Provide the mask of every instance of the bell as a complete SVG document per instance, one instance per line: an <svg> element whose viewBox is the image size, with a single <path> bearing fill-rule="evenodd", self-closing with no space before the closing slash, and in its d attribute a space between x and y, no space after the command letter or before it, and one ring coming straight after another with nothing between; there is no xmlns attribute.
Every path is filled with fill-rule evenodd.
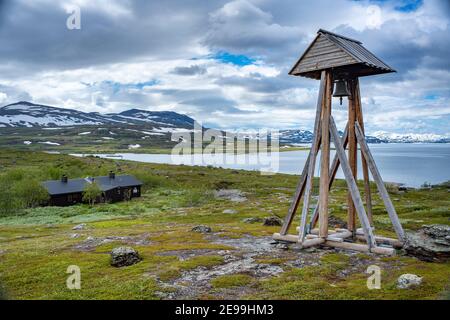
<svg viewBox="0 0 450 320"><path fill-rule="evenodd" d="M343 97L347 97L351 95L350 94L347 87L347 83L343 80L341 79L336 82L333 97L339 97L340 99L340 105L342 105L342 103Z"/></svg>

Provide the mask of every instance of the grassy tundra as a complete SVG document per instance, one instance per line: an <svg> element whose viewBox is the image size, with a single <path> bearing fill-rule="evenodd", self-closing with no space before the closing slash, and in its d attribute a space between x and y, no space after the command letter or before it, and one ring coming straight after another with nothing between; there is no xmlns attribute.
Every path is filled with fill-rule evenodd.
<svg viewBox="0 0 450 320"><path fill-rule="evenodd" d="M449 297L450 281L450 263L428 263L404 256L385 257L332 250L283 250L270 244L271 233L279 231L279 227L263 226L261 222L243 223L245 218L262 218L274 215L284 217L298 177L290 175L261 176L258 172L228 170L216 168L161 165L102 159L90 157L82 158L33 152L3 150L0 154L0 296L18 299L159 299L163 298L320 299L437 299ZM37 207L34 201L24 202L19 193L10 190L23 190L25 184L34 192L37 182L48 179L57 179L64 173L71 178L106 174L109 170L136 175L144 183L143 196L132 201L113 204L79 205L65 208L49 207ZM393 186L388 188L404 228L413 230L430 223L450 224L448 183L428 189L410 190L403 193ZM111 248L127 244L137 249L143 258L142 262L129 267L115 268L108 265ZM346 188L343 181L337 181L331 193L330 207L331 215L337 219L345 219ZM393 235L388 217L378 196L374 194L374 220L378 235ZM365 271L372 263L382 268L382 289L369 291L366 286L367 275ZM423 277L422 286L402 291L396 288L397 277L405 273L413 273ZM82 290L70 290L66 288L67 268L70 264L81 267ZM214 197L214 190L226 188L242 190L247 200L242 202L234 202ZM209 234L194 233L190 229L200 224L211 226L213 232ZM273 273L268 275L255 273L251 266L256 264ZM88 226L82 230L72 230L73 226L82 223Z"/></svg>

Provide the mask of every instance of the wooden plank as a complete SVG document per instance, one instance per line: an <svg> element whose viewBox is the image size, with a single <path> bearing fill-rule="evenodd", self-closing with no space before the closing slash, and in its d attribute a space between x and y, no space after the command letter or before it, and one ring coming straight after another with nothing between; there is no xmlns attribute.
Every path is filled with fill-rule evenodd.
<svg viewBox="0 0 450 320"><path fill-rule="evenodd" d="M348 109L349 138L348 147L348 157L351 173L357 182L357 144L355 132L356 110L355 87L354 81L349 81L351 93L351 97L349 98ZM347 226L350 231L355 232L356 230L356 210L349 190L347 196L347 203L348 207L347 212Z"/></svg>
<svg viewBox="0 0 450 320"><path fill-rule="evenodd" d="M369 148L365 140L365 138L361 128L357 121L355 122L356 134L359 144L367 162L370 170L377 186L379 193L384 203L389 216L395 231L399 240L404 241L405 237L404 231L399 220L395 210L380 174L374 160Z"/></svg>
<svg viewBox="0 0 450 320"><path fill-rule="evenodd" d="M377 243L384 244L388 244L394 247L395 248L402 248L404 244L404 243L397 239L389 238L387 237L375 236L375 239ZM365 238L363 234L357 232L356 237L359 240L364 240Z"/></svg>
<svg viewBox="0 0 450 320"><path fill-rule="evenodd" d="M326 240L322 238L317 238L315 239L311 239L305 240L301 243L301 247L304 248L306 248L318 245L325 243Z"/></svg>
<svg viewBox="0 0 450 320"><path fill-rule="evenodd" d="M325 239L328 235L328 212L329 190L329 173L330 151L330 139L329 128L331 113L332 84L332 77L331 72L327 71L326 74L326 90L324 104L323 102L321 125L322 123L322 138L320 175L319 198L319 236Z"/></svg>
<svg viewBox="0 0 450 320"><path fill-rule="evenodd" d="M370 184L369 174L367 162L365 158L364 154L361 150L362 173L363 171L364 188L366 207L367 213L370 223L373 227L373 217L372 200ZM355 80L356 87L355 85L356 109L357 120L360 126L364 135L364 123L362 109L360 90L358 77Z"/></svg>
<svg viewBox="0 0 450 320"><path fill-rule="evenodd" d="M272 237L275 240L291 242L297 243L299 238L298 235L282 235L279 233L274 233Z"/></svg>
<svg viewBox="0 0 450 320"><path fill-rule="evenodd" d="M393 255L396 251L392 248L378 247L377 246L371 247L367 246L369 245L347 242L336 242L327 240L324 244L326 246L343 249L369 253L370 252L380 254L389 255Z"/></svg>
<svg viewBox="0 0 450 320"><path fill-rule="evenodd" d="M304 58L301 65L311 63L315 63L319 61L335 59L345 59L349 56L346 53L339 49L338 49L330 51L329 49L328 51L324 50L323 52L319 52L312 54L309 55Z"/></svg>
<svg viewBox="0 0 450 320"><path fill-rule="evenodd" d="M368 243L369 247L375 247L376 245L372 230L361 199L359 191L354 178L352 174L350 166L345 154L345 152L341 143L335 123L333 117L330 117L330 132L333 138L334 143L336 151L340 159L341 167L343 171L348 187L351 193L353 202L355 205L356 211Z"/></svg>
<svg viewBox="0 0 450 320"><path fill-rule="evenodd" d="M335 179L336 174L340 164L338 155L336 153L335 155L332 164L330 168L330 173L329 190L331 190L332 185ZM317 205L314 210L313 215L312 215L309 227L310 230L314 228L316 225L318 220L319 206ZM342 138L342 142L344 149L346 148L348 141L348 123L345 128L344 133Z"/></svg>
<svg viewBox="0 0 450 320"><path fill-rule="evenodd" d="M311 198L315 166L318 149L314 149L319 146L315 142L319 140L323 141L321 134L322 125L321 120L321 115L323 111L322 107L325 99L326 99L326 91L329 85L328 80L327 73L324 71L321 76L321 84L319 92L321 95L318 100L315 123L314 128L314 135L313 148L311 151L311 157L308 166L307 180L306 183L304 200L301 217L299 234L300 242L303 241L306 234L306 224L307 218L309 211L309 206Z"/></svg>

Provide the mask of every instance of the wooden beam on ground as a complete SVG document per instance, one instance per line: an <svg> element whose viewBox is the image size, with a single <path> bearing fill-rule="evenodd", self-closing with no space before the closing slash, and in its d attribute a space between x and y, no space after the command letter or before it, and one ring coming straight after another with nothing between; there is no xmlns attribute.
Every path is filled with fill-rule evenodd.
<svg viewBox="0 0 450 320"><path fill-rule="evenodd" d="M349 127L348 134L349 135L348 140L348 159L352 175L357 182L357 144L355 132L356 110L356 104L355 83L353 80L349 80L351 96L348 105L348 123ZM356 211L355 206L353 202L351 193L348 190L347 195L347 203L348 207L347 212L347 226L350 231L354 233L356 232Z"/></svg>
<svg viewBox="0 0 450 320"><path fill-rule="evenodd" d="M399 240L403 241L405 237L404 231L399 220L396 212L382 179L374 160L369 148L365 140L365 138L361 128L357 122L355 123L357 139L360 145L362 151L366 159L370 170L377 186L380 195L384 203L389 216L392 223L395 231Z"/></svg>
<svg viewBox="0 0 450 320"><path fill-rule="evenodd" d="M331 190L333 182L334 182L336 174L340 164L338 155L336 153L335 155L332 164L330 168L330 173L329 190ZM319 207L317 204L311 218L309 229L312 230L316 226L318 219ZM348 124L347 124L342 138L342 142L344 149L346 148L348 141Z"/></svg>
<svg viewBox="0 0 450 320"><path fill-rule="evenodd" d="M340 159L341 167L343 171L348 187L351 193L353 202L355 205L356 210L366 238L369 247L375 247L376 243L366 214L356 182L352 174L351 169L344 150L342 145L340 141L339 135L333 117L330 117L330 132L333 138L334 144L338 155Z"/></svg>
<svg viewBox="0 0 450 320"><path fill-rule="evenodd" d="M286 217L280 232L283 235L287 234L288 231L303 194L307 180L309 165L311 158L316 158L321 141L321 136L316 134L314 138L311 150L305 164L300 180L298 184ZM325 71L322 71L320 84L319 91L318 101L316 109L315 130L314 128L315 133L320 131L320 122L322 106L323 96L325 88L326 75Z"/></svg>
<svg viewBox="0 0 450 320"><path fill-rule="evenodd" d="M339 242L331 241L327 240L324 244L326 246L335 247L333 248L338 248L355 251L370 253L370 252L380 254L389 255L393 255L396 251L392 248L379 247L375 246L371 248L368 245L348 242Z"/></svg>
<svg viewBox="0 0 450 320"><path fill-rule="evenodd" d="M322 110L322 138L320 175L319 198L319 236L326 239L328 235L328 220L329 216L328 212L329 190L330 142L330 135L329 128L331 113L331 102L333 85L332 84L332 75L330 71L326 71L326 92Z"/></svg>
<svg viewBox="0 0 450 320"><path fill-rule="evenodd" d="M390 245L395 248L402 248L404 244L404 243L396 239L386 237L376 236L375 237L376 242L382 244L386 244ZM364 240L365 238L363 234L357 232L356 237L359 240Z"/></svg>
<svg viewBox="0 0 450 320"><path fill-rule="evenodd" d="M297 243L299 238L298 235L282 235L279 233L274 233L272 237L275 240L291 242Z"/></svg>
<svg viewBox="0 0 450 320"><path fill-rule="evenodd" d="M366 205L367 214L371 225L373 225L372 202L372 198L371 194L369 174L367 162L365 158L364 154L361 150L361 156L362 168L364 183L364 189ZM361 97L360 93L359 80L357 77L355 80L356 86L355 85L356 108L356 114L358 123L359 123L364 135L364 123L362 109Z"/></svg>

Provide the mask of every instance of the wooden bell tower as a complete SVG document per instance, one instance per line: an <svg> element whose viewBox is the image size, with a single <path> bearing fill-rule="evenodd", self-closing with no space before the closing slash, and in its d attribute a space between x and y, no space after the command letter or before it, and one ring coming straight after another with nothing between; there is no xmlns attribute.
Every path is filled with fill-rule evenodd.
<svg viewBox="0 0 450 320"><path fill-rule="evenodd" d="M385 254L394 254L394 247L402 247L404 238L404 232L397 215L365 139L359 82L359 77L394 72L395 71L362 46L362 42L320 29L316 37L292 69L289 74L320 80L319 95L316 112L313 143L287 215L280 232L273 235L274 239L300 243L304 248L318 245L322 245L352 250ZM348 188L348 201L347 229L328 230L329 212L328 208L329 194L339 166L342 168ZM372 203L369 179L369 169L375 182L397 236L397 239L375 236L372 218ZM340 138L332 113L332 103L333 89L335 81L340 81L348 93L348 121L343 136ZM321 150L320 165L320 180L318 204L310 214L312 187L317 155ZM356 183L357 174L358 144L361 152L362 170L364 181L365 206ZM299 227L296 235L287 234L303 196L303 203ZM330 162L330 145L332 141L337 152ZM357 228L358 220L362 228Z"/></svg>

